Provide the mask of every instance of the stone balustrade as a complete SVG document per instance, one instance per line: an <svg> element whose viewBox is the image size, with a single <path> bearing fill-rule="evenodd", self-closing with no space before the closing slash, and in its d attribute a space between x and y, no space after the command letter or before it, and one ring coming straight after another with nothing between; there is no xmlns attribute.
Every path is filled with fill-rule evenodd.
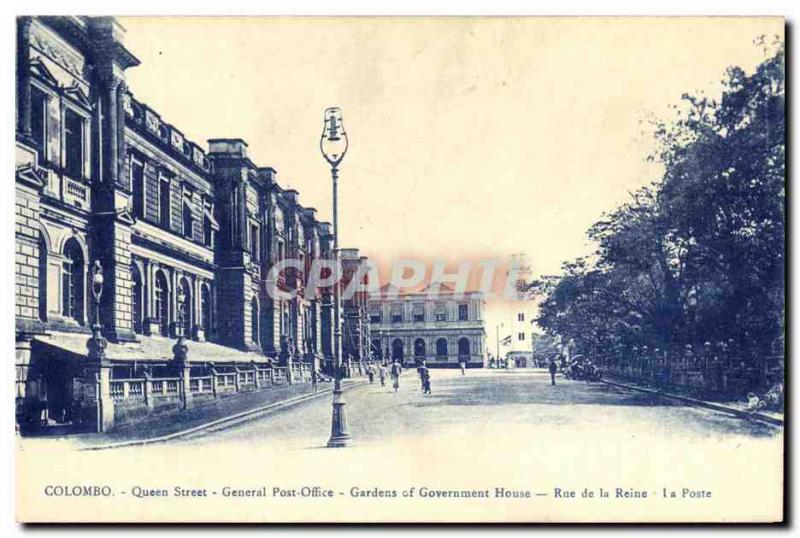
<svg viewBox="0 0 800 538"><path fill-rule="evenodd" d="M182 377L152 377L145 375L141 377L115 378L110 379L110 396L114 403L115 423L119 425L145 416L154 409L189 407L197 401L211 400L254 390L263 390L288 383L287 367L252 364L222 367L210 366L195 374L191 368L187 385L184 385ZM311 381L311 365L303 363L293 366L295 383Z"/></svg>
<svg viewBox="0 0 800 538"><path fill-rule="evenodd" d="M767 390L771 384L782 380L784 355L766 355L746 358L736 349L699 347L699 352L690 346L672 346L667 349L638 348L595 356L593 360L605 374L663 388L671 388L698 396L714 398L742 398L750 391L757 392Z"/></svg>

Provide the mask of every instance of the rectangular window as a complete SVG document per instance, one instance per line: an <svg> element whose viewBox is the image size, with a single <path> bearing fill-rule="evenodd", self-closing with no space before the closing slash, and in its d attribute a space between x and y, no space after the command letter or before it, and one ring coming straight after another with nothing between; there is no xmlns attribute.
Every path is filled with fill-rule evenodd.
<svg viewBox="0 0 800 538"><path fill-rule="evenodd" d="M136 218L144 218L145 196L144 173L144 164L131 156L130 163L130 187L132 192L133 202L133 213Z"/></svg>
<svg viewBox="0 0 800 538"><path fill-rule="evenodd" d="M517 320L518 318L518 321L522 322L525 320L525 316L524 313L518 313Z"/></svg>
<svg viewBox="0 0 800 538"><path fill-rule="evenodd" d="M404 315L400 314L393 313L391 317L392 324L393 323L402 323L403 321L403 316Z"/></svg>
<svg viewBox="0 0 800 538"><path fill-rule="evenodd" d="M171 195L170 190L170 184L169 180L162 177L159 182L159 219L161 226L170 229L170 209L171 205L170 200Z"/></svg>
<svg viewBox="0 0 800 538"><path fill-rule="evenodd" d="M468 305L464 304L460 304L462 305L459 305L458 310L459 321L467 321L468 319Z"/></svg>
<svg viewBox="0 0 800 538"><path fill-rule="evenodd" d="M183 202L182 219L182 229L184 237L191 239L193 238L193 232L194 220L192 210L189 202L185 198Z"/></svg>
<svg viewBox="0 0 800 538"><path fill-rule="evenodd" d="M47 98L45 93L37 88L31 87L31 133L34 141L39 152L39 162L44 163L47 157L45 140L46 136Z"/></svg>
<svg viewBox="0 0 800 538"><path fill-rule="evenodd" d="M254 260L259 260L260 256L259 254L260 250L258 228L256 224L251 224L250 230L250 234L251 254Z"/></svg>
<svg viewBox="0 0 800 538"><path fill-rule="evenodd" d="M208 217L204 217L204 246L211 248L213 245L213 234L211 222Z"/></svg>
<svg viewBox="0 0 800 538"><path fill-rule="evenodd" d="M417 303L413 305L413 309L412 313L414 322L425 322L425 307L424 303Z"/></svg>
<svg viewBox="0 0 800 538"><path fill-rule="evenodd" d="M65 139L64 143L65 153L65 159L64 166L67 174L76 178L83 178L84 137L83 128L84 123L82 117L67 107L64 114L64 131Z"/></svg>
<svg viewBox="0 0 800 538"><path fill-rule="evenodd" d="M377 324L381 322L381 315L379 314L371 314L370 317L370 323Z"/></svg>
<svg viewBox="0 0 800 538"><path fill-rule="evenodd" d="M518 340L520 341L524 341L525 339L525 333L518 333Z"/></svg>

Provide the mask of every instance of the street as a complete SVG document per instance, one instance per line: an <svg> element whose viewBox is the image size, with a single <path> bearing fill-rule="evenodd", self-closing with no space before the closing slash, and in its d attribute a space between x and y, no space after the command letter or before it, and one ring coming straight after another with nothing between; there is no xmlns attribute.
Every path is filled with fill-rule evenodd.
<svg viewBox="0 0 800 538"><path fill-rule="evenodd" d="M553 519L584 521L650 521L651 510L699 521L730 517L730 506L738 506L737 517L773 518L770 507L779 506L781 491L773 486L782 479L783 429L745 421L710 411L658 401L652 396L607 386L559 379L556 387L550 386L548 373L537 371L469 370L463 378L458 370L432 370L432 395L422 395L415 370L404 373L398 394L378 385L361 385L345 392L352 447L341 449L325 449L331 426L331 394L227 429L164 443L90 452L69 450L58 452L64 484L114 483L119 495L111 505L118 516L135 519L141 510L166 520L180 520L173 504L135 495L134 491L182 488L203 490L210 500L192 501L196 521L337 521L345 510L348 521L547 521ZM31 473L53 452L55 440L26 439L20 465ZM474 491L488 491L489 500L432 498L414 502L431 491ZM584 495L602 490L613 493L609 500L586 502ZM305 491L334 495L330 502L301 494ZM32 481L24 486L34 493L50 482ZM266 491L269 497L240 497L250 491ZM676 499L667 498L668 491L679 492ZM413 489L412 499L402 497ZM683 497L685 492L703 497Z"/></svg>
<svg viewBox="0 0 800 538"><path fill-rule="evenodd" d="M378 382L346 391L347 415L354 446L374 445L408 437L423 436L431 443L457 438L463 434L479 436L512 430L518 435L528 431L538 437L545 436L556 442L560 436L585 436L587 440L596 437L600 425L604 434L622 438L632 435L681 439L687 441L706 438L767 437L776 435L780 430L763 424L744 421L706 410L676 404L664 399L599 384L589 384L558 378L556 387L551 387L548 374L538 370L469 370L464 377L456 370L432 369L432 395L421 394L417 372L409 370L403 375L398 393L394 395L387 378L387 386L382 388ZM323 445L330 425L330 397L324 397L229 429L202 436L185 442L194 444L219 443L253 443L300 449Z"/></svg>

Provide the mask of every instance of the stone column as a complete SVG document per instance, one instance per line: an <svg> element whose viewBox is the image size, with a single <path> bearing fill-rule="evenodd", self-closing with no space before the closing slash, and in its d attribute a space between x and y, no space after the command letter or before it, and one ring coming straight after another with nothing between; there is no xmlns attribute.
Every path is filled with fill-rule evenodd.
<svg viewBox="0 0 800 538"><path fill-rule="evenodd" d="M26 143L32 144L31 107L31 84L29 44L30 40L30 30L32 23L31 17L19 17L17 24L17 100L17 132ZM43 156L38 156L40 162Z"/></svg>
<svg viewBox="0 0 800 538"><path fill-rule="evenodd" d="M173 359L179 374L181 386L181 397L183 408L186 409L190 407L192 402L192 396L190 384L190 364L188 358L188 348L182 334L176 343L173 347Z"/></svg>
<svg viewBox="0 0 800 538"><path fill-rule="evenodd" d="M151 410L153 409L154 405L152 393L152 375L148 372L143 373L145 377L144 386L144 395L145 403L148 409Z"/></svg>
<svg viewBox="0 0 800 538"><path fill-rule="evenodd" d="M84 374L85 378L84 385L88 386L89 390L94 389L94 399L96 411L96 419L95 432L106 432L114 428L114 403L110 393L111 373L111 365L106 356L105 351L107 343L101 332L101 326L97 324L93 326L93 336L87 341L88 361Z"/></svg>
<svg viewBox="0 0 800 538"><path fill-rule="evenodd" d="M16 334L16 351L15 355L16 383L15 392L16 428L23 428L30 422L33 417L35 407L33 398L28 386L28 377L31 355L31 336L23 333Z"/></svg>

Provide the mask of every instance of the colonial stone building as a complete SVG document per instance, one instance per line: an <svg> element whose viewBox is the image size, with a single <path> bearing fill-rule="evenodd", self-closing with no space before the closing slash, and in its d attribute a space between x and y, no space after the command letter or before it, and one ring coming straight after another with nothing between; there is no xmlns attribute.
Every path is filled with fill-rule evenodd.
<svg viewBox="0 0 800 538"><path fill-rule="evenodd" d="M304 283L313 260L333 257L330 225L317 219L315 209L301 205L297 191L280 187L275 169L256 165L247 157L247 143L238 139L211 139L206 147L187 139L179 129L134 96L126 83L126 71L140 62L124 45L124 29L111 17L23 17L17 23L16 222L16 324L17 408L22 421L33 415L47 423L75 423L102 410L106 426L131 418L143 404L149 410L163 403L143 380L164 377L165 397L173 386L167 381L176 375L186 387L176 389L185 405L192 395L202 397L209 378L215 397L219 380L233 374L237 391L242 383L258 386L272 366L285 370L268 373L271 380L282 376L289 382L315 365L333 363L331 293L305 298ZM93 312L91 267L99 260L104 277L98 310L104 336L109 342L102 360L93 360L86 352ZM287 258L299 260L305 269L281 272L274 283L281 290L298 293L291 299L275 299L267 292L270 267ZM169 339L183 334L189 341L188 364L176 365Z"/></svg>
<svg viewBox="0 0 800 538"><path fill-rule="evenodd" d="M342 351L344 360L348 362L351 369L354 362L356 366L370 358L370 326L367 313L368 305L368 295L366 288L368 281L368 273L364 265L367 261L366 257L360 255L358 249L342 249L340 253L342 268L342 290L346 289L357 275L364 275L360 283L364 286L361 290L353 293L351 297L343 297L342 303L343 321L343 334Z"/></svg>
<svg viewBox="0 0 800 538"><path fill-rule="evenodd" d="M484 368L486 361L485 349L484 300L482 294L468 291L459 297L452 289L442 284L434 294L428 287L418 292L394 293L387 287L382 288L381 299L370 299L368 304L372 352L374 356L389 357L411 366L425 358L428 367L458 367L460 362L466 362L469 368Z"/></svg>

